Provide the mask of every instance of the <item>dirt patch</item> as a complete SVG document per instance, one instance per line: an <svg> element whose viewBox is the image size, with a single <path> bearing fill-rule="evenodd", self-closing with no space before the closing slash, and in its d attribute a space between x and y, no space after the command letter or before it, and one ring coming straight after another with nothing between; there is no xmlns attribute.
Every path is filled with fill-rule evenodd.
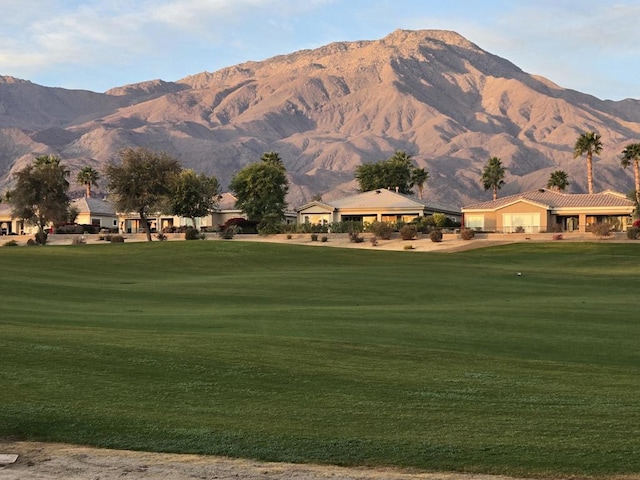
<svg viewBox="0 0 640 480"><path fill-rule="evenodd" d="M329 466L272 463L197 455L168 454L100 449L62 444L30 442L0 442L0 453L12 453L20 455L14 464L0 465L0 478L5 480L120 480L124 478L132 480L166 479L175 480L209 479L258 480L283 480L287 479L308 480L342 479L347 480L513 480L508 477L498 476L445 473L419 473L389 469L346 468Z"/></svg>

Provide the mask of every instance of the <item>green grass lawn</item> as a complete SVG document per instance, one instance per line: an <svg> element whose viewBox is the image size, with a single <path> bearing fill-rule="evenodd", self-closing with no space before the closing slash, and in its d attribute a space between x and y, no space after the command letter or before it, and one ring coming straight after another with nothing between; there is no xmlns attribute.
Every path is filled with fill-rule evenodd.
<svg viewBox="0 0 640 480"><path fill-rule="evenodd" d="M217 454L281 461L333 463L343 465L392 465L429 470L447 470L541 476L600 475L640 472L640 390L639 245L627 244L524 244L452 254L371 251L231 241L0 248L0 437L77 443L129 449Z"/></svg>

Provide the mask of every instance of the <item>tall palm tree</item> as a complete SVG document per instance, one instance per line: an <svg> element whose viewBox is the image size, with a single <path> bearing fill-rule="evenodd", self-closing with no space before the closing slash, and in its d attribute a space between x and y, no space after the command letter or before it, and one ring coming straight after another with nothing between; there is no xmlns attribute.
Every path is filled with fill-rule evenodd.
<svg viewBox="0 0 640 480"><path fill-rule="evenodd" d="M481 179L485 190L492 190L493 194L493 200L497 200L497 191L505 184L504 179L506 170L501 161L500 158L494 156L488 159L487 163L484 168Z"/></svg>
<svg viewBox="0 0 640 480"><path fill-rule="evenodd" d="M100 177L99 172L89 166L85 166L77 175L76 180L79 185L84 185L86 189L86 197L89 198L91 197L91 186L97 186L97 181Z"/></svg>
<svg viewBox="0 0 640 480"><path fill-rule="evenodd" d="M640 204L640 168L639 164L640 160L640 143L632 143L625 147L622 153L621 164L623 168L625 168L633 164L634 169L635 185L635 190L636 202Z"/></svg>
<svg viewBox="0 0 640 480"><path fill-rule="evenodd" d="M588 192L589 194L593 193L593 174L592 159L594 154L599 155L603 148L600 134L593 132L583 132L578 138L574 147L574 159L586 154L587 164L587 176Z"/></svg>
<svg viewBox="0 0 640 480"><path fill-rule="evenodd" d="M560 191L564 191L570 183L568 180L568 175L565 171L561 170L557 170L552 172L547 183L547 188L554 188Z"/></svg>
<svg viewBox="0 0 640 480"><path fill-rule="evenodd" d="M430 178L427 170L423 168L414 168L411 173L411 183L416 186L417 186L418 190L418 198L421 199L423 198L424 185L426 181Z"/></svg>

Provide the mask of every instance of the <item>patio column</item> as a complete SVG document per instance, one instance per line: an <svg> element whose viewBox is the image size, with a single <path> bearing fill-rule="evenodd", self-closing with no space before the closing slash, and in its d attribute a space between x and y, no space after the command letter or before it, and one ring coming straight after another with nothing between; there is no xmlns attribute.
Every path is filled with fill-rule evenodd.
<svg viewBox="0 0 640 480"><path fill-rule="evenodd" d="M579 215L579 232L582 233L586 233L586 215L587 214L581 213Z"/></svg>

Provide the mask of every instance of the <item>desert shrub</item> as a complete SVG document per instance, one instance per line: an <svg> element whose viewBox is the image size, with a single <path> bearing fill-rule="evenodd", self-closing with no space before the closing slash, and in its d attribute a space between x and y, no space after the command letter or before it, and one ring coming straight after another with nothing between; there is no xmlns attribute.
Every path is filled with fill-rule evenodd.
<svg viewBox="0 0 640 480"><path fill-rule="evenodd" d="M373 247L378 245L378 240L376 236L374 235L370 237L369 241Z"/></svg>
<svg viewBox="0 0 640 480"><path fill-rule="evenodd" d="M240 217L228 219L220 229L224 230L232 226L236 226L236 233L250 234L254 234L258 233L258 222L250 221L244 218Z"/></svg>
<svg viewBox="0 0 640 480"><path fill-rule="evenodd" d="M37 244L35 240L30 238L31 239L28 239L26 243L28 246L32 246L37 245Z"/></svg>
<svg viewBox="0 0 640 480"><path fill-rule="evenodd" d="M430 232L435 225L435 220L434 222L433 216L428 216L424 217L418 217L410 223L415 226L417 231L425 234Z"/></svg>
<svg viewBox="0 0 640 480"><path fill-rule="evenodd" d="M517 226L515 229L515 233L525 233L525 228L522 226Z"/></svg>
<svg viewBox="0 0 640 480"><path fill-rule="evenodd" d="M636 219L636 221L635 219L632 225L635 228L639 228L640 230L640 219Z"/></svg>
<svg viewBox="0 0 640 480"><path fill-rule="evenodd" d="M474 230L466 228L464 228L460 230L460 236L462 240L470 240L474 238L475 234Z"/></svg>
<svg viewBox="0 0 640 480"><path fill-rule="evenodd" d="M3 244L3 246L8 247L14 246L18 246L18 243L14 240L9 240Z"/></svg>
<svg viewBox="0 0 640 480"><path fill-rule="evenodd" d="M442 231L438 229L437 230L433 230L430 234L430 240L433 242L441 242L443 237Z"/></svg>
<svg viewBox="0 0 640 480"><path fill-rule="evenodd" d="M367 226L367 231L373 233L377 237L384 240L388 240L391 239L392 234L394 230L394 226L387 222L374 221Z"/></svg>
<svg viewBox="0 0 640 480"><path fill-rule="evenodd" d="M204 238L201 234L197 229L193 227L190 227L186 229L185 234L185 240L199 240Z"/></svg>
<svg viewBox="0 0 640 480"><path fill-rule="evenodd" d="M609 223L598 223L591 225L590 230L592 234L601 238L603 237L607 237L611 235L612 227Z"/></svg>
<svg viewBox="0 0 640 480"><path fill-rule="evenodd" d="M110 242L113 243L124 243L125 239L122 235L113 235L111 236L110 237Z"/></svg>
<svg viewBox="0 0 640 480"><path fill-rule="evenodd" d="M310 235L311 241L317 241L318 239L318 235L317 233L313 233Z"/></svg>
<svg viewBox="0 0 640 480"><path fill-rule="evenodd" d="M271 214L272 215L266 215L257 226L258 234L263 235L268 235L282 233L283 231L283 227L282 220L280 216Z"/></svg>
<svg viewBox="0 0 640 480"><path fill-rule="evenodd" d="M82 245L86 244L86 238L83 236L75 236L72 241L72 245Z"/></svg>
<svg viewBox="0 0 640 480"><path fill-rule="evenodd" d="M37 232L35 235L35 242L40 245L45 245L47 241L48 235L46 232Z"/></svg>
<svg viewBox="0 0 640 480"><path fill-rule="evenodd" d="M286 238L289 240L293 239L292 238L292 233L291 235L290 233L286 235Z"/></svg>
<svg viewBox="0 0 640 480"><path fill-rule="evenodd" d="M631 240L635 240L639 238L640 236L640 228L636 227L631 227L627 229L627 238Z"/></svg>
<svg viewBox="0 0 640 480"><path fill-rule="evenodd" d="M167 236L165 233L159 232L161 233L158 233L154 236L160 241L166 241L168 237Z"/></svg>
<svg viewBox="0 0 640 480"><path fill-rule="evenodd" d="M226 228L222 229L218 232L218 235L223 239L233 239L234 237L238 232L240 227L236 225L231 225Z"/></svg>
<svg viewBox="0 0 640 480"><path fill-rule="evenodd" d="M415 248L412 245L408 244L406 245L404 245L403 248L405 250L412 250Z"/></svg>
<svg viewBox="0 0 640 480"><path fill-rule="evenodd" d="M351 243L361 243L365 240L364 239L361 235L360 237L360 233L356 231L352 232L349 232L349 239Z"/></svg>
<svg viewBox="0 0 640 480"><path fill-rule="evenodd" d="M400 230L400 235L403 240L414 240L417 234L416 226L407 224L403 226Z"/></svg>
<svg viewBox="0 0 640 480"><path fill-rule="evenodd" d="M326 236L322 236L321 238L321 242L324 243L328 242L328 237Z"/></svg>
<svg viewBox="0 0 640 480"><path fill-rule="evenodd" d="M432 216L434 224L437 227L443 227L447 226L447 220L448 218L445 214L441 213L434 213Z"/></svg>

